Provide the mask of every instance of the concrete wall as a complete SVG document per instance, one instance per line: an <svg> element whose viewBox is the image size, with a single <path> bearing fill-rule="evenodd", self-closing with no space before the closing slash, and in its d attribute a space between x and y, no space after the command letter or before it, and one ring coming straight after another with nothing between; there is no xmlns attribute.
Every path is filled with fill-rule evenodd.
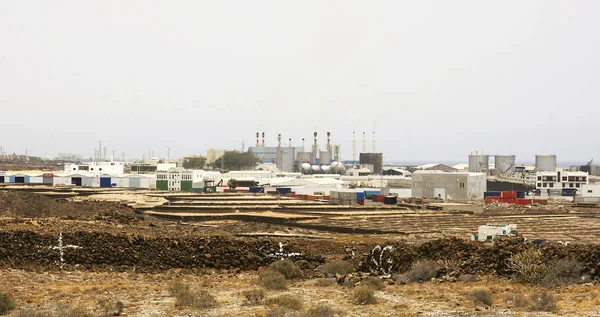
<svg viewBox="0 0 600 317"><path fill-rule="evenodd" d="M593 185L589 184L587 185L583 185L582 189L581 190L581 196L586 197L600 197L600 184L595 184Z"/></svg>

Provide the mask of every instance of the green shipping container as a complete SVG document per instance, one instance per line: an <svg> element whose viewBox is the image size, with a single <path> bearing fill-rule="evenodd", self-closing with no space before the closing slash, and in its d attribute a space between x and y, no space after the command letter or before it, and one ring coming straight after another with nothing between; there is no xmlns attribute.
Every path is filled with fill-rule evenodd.
<svg viewBox="0 0 600 317"><path fill-rule="evenodd" d="M159 190L168 190L168 181L166 180L157 180L156 183L156 188Z"/></svg>
<svg viewBox="0 0 600 317"><path fill-rule="evenodd" d="M191 191L193 186L193 182L191 181L181 181L180 186L181 184L181 191Z"/></svg>

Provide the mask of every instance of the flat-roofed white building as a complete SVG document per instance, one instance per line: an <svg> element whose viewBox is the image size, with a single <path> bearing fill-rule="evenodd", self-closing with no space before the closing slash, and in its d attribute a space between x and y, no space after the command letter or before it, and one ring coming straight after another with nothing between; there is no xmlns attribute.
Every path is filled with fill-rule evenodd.
<svg viewBox="0 0 600 317"><path fill-rule="evenodd" d="M413 197L421 197L445 199L456 200L470 200L479 198L483 198L483 195L487 188L487 177L485 173L457 172L447 172L436 170L426 170L424 171L417 171L412 174L412 181L411 188Z"/></svg>
<svg viewBox="0 0 600 317"><path fill-rule="evenodd" d="M550 192L550 190L576 189L579 194L583 186L589 184L589 176L587 172L574 171L576 172L562 171L545 171L536 173L536 189L540 190L543 192Z"/></svg>

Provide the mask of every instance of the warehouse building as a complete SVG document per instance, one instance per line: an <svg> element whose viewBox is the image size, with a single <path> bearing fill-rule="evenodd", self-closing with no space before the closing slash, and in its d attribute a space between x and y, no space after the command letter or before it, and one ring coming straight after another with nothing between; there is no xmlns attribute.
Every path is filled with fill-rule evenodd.
<svg viewBox="0 0 600 317"><path fill-rule="evenodd" d="M412 176L412 181L411 188L413 197L419 197L434 198L456 200L470 200L479 198L483 198L483 195L487 187L487 177L485 173L455 172L431 171L416 171Z"/></svg>
<svg viewBox="0 0 600 317"><path fill-rule="evenodd" d="M189 170L176 168L172 168L167 171L163 172L158 172L156 176L156 188L160 190L189 191L193 190L193 183L202 183L204 171L202 170Z"/></svg>
<svg viewBox="0 0 600 317"><path fill-rule="evenodd" d="M124 162L90 162L92 163L78 164L65 164L64 169L65 172L86 172L96 174L119 174L119 175L124 173Z"/></svg>

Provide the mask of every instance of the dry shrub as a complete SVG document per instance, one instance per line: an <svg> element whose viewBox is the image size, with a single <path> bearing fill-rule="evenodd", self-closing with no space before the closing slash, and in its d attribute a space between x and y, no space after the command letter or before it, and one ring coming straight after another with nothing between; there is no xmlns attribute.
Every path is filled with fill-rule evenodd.
<svg viewBox="0 0 600 317"><path fill-rule="evenodd" d="M216 301L214 297L209 293L205 290L201 290L197 292L192 291L189 286L185 284L180 281L175 281L171 287L171 294L176 298L178 306L192 307L200 309L204 309L216 306Z"/></svg>
<svg viewBox="0 0 600 317"><path fill-rule="evenodd" d="M493 304L493 295L491 291L482 289L478 289L474 290L469 293L469 297L477 304L483 304L487 306L492 306Z"/></svg>
<svg viewBox="0 0 600 317"><path fill-rule="evenodd" d="M60 317L90 317L90 315L82 310L81 308L72 308L68 306L64 305L60 305L56 307L56 312L55 316Z"/></svg>
<svg viewBox="0 0 600 317"><path fill-rule="evenodd" d="M530 284L539 284L548 272L548 267L545 263L543 254L540 250L534 249L530 249L513 255L508 259L508 267L516 272L516 277L519 282Z"/></svg>
<svg viewBox="0 0 600 317"><path fill-rule="evenodd" d="M91 316L80 309L74 309L64 305L58 305L53 312L45 311L35 311L30 309L20 310L11 316L18 317L89 317Z"/></svg>
<svg viewBox="0 0 600 317"><path fill-rule="evenodd" d="M419 278L424 281L428 281L436 277L437 272L440 267L435 261L431 260L420 260L412 264L411 268L406 274L410 282L416 282Z"/></svg>
<svg viewBox="0 0 600 317"><path fill-rule="evenodd" d="M286 277L286 279L297 279L302 277L302 271L296 266L294 262L288 259L284 259L274 262L269 266L269 270L273 270L280 273Z"/></svg>
<svg viewBox="0 0 600 317"><path fill-rule="evenodd" d="M287 308L281 307L277 307L266 312L266 317L304 317L304 313L294 310Z"/></svg>
<svg viewBox="0 0 600 317"><path fill-rule="evenodd" d="M316 280L315 285L321 287L329 287L334 285L337 283L335 278L321 278Z"/></svg>
<svg viewBox="0 0 600 317"><path fill-rule="evenodd" d="M303 306L303 302L302 299L296 296L288 294L284 294L276 297L272 297L265 300L266 305L271 306L277 306L291 309L296 310L301 310Z"/></svg>
<svg viewBox="0 0 600 317"><path fill-rule="evenodd" d="M35 311L33 310L28 309L24 310L20 310L16 312L11 316L13 317L53 317L52 313L46 312Z"/></svg>
<svg viewBox="0 0 600 317"><path fill-rule="evenodd" d="M324 273L335 275L339 274L340 275L344 275L350 273L354 271L354 267L351 263L341 260L333 260L333 261L326 263L319 268L320 271Z"/></svg>
<svg viewBox="0 0 600 317"><path fill-rule="evenodd" d="M507 306L512 307L521 308L529 306L529 302L527 298L521 293L514 293L507 296Z"/></svg>
<svg viewBox="0 0 600 317"><path fill-rule="evenodd" d="M548 271L542 280L540 284L545 287L552 287L564 285L575 284L581 281L582 272L584 268L582 264L578 261L571 259L562 259L557 261L552 265L550 267Z"/></svg>
<svg viewBox="0 0 600 317"><path fill-rule="evenodd" d="M539 311L552 312L556 310L557 306L557 302L556 298L552 295L546 292L536 293L531 295L532 306L530 306L533 311Z"/></svg>
<svg viewBox="0 0 600 317"><path fill-rule="evenodd" d="M357 304L362 305L376 304L376 299L374 295L374 289L370 287L366 286L360 286L355 288L354 293L354 297Z"/></svg>
<svg viewBox="0 0 600 317"><path fill-rule="evenodd" d="M124 308L124 304L120 301L116 301L116 302L110 299L102 299L98 301L98 305L103 316L109 317L116 316L120 316L122 313Z"/></svg>
<svg viewBox="0 0 600 317"><path fill-rule="evenodd" d="M253 289L244 292L244 295L248 303L254 305L260 305L262 302L265 296L265 291L262 289Z"/></svg>
<svg viewBox="0 0 600 317"><path fill-rule="evenodd" d="M328 306L323 304L320 304L314 307L313 307L306 311L305 316L308 317L333 317L335 316L335 312L332 308Z"/></svg>
<svg viewBox="0 0 600 317"><path fill-rule="evenodd" d="M381 290L385 288L385 284L384 283L380 278L374 277L369 277L360 282L360 285L362 285L370 287L376 290Z"/></svg>
<svg viewBox="0 0 600 317"><path fill-rule="evenodd" d="M6 293L0 293L0 315L7 315L8 313L16 308L16 305L14 300L13 297Z"/></svg>
<svg viewBox="0 0 600 317"><path fill-rule="evenodd" d="M283 290L287 289L287 281L284 275L278 272L271 270L266 270L260 273L258 283L267 289L274 290Z"/></svg>

